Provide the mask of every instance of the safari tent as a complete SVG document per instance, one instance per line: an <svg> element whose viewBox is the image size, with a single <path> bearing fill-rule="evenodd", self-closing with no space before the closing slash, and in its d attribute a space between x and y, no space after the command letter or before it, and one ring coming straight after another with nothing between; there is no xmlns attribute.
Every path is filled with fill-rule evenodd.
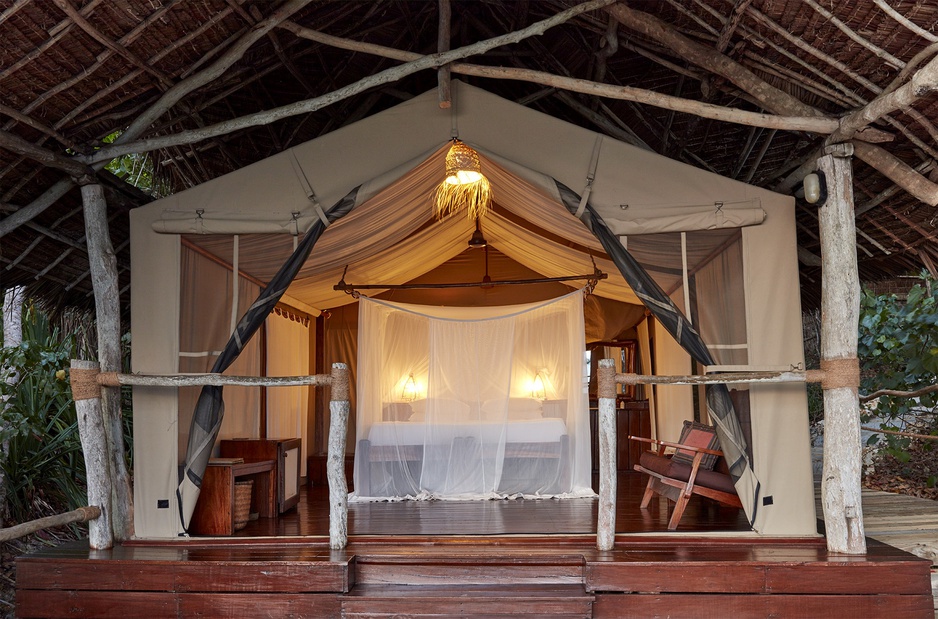
<svg viewBox="0 0 938 619"><path fill-rule="evenodd" d="M313 226L326 229L287 288L262 337L251 340L228 374L312 375L317 355L316 316L347 314L357 301L335 284L402 284L416 280L478 280L479 250L466 247L478 224L461 213L436 220L432 196L442 179L446 152L454 137L478 151L495 203L478 225L493 253L492 280L509 271L556 278L599 270L604 273L585 305L586 340L599 341L627 332L635 336L641 373L680 375L708 372L804 369L794 199L697 169L540 113L459 82L453 82L453 107L442 110L433 91L246 167L131 211L133 371L150 374L208 371L239 320ZM767 536L814 536L816 528L804 384L730 385L731 401L746 418L742 431L754 485L747 509L755 533ZM134 479L136 536L143 539L176 537L185 531L177 496L196 394L166 389L134 388ZM303 388L289 393L228 387L219 438L258 438L264 422L266 434L302 437L302 467L316 451L313 428L325 411ZM600 220L686 318L680 329L696 329L713 359L697 367L668 330L642 307L662 303L636 292L602 243L577 215ZM647 389L655 435L674 441L686 419L708 419L707 407L693 386L659 386ZM489 304L500 306L541 301L576 289L582 284L571 282L525 292L525 286L495 286ZM428 306L453 304L453 295L440 290L411 295L368 289L367 296L413 301ZM348 453L356 450L355 436L349 436Z"/></svg>

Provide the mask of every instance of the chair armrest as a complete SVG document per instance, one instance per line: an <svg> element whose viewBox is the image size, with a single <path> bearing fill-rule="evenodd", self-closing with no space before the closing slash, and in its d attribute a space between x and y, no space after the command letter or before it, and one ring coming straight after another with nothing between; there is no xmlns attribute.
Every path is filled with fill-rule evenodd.
<svg viewBox="0 0 938 619"><path fill-rule="evenodd" d="M697 447L656 439L651 439L643 437L631 436L630 434L627 439L654 444L690 451L697 453L710 454L718 456L724 456L723 452L719 450L714 450L705 448Z"/></svg>

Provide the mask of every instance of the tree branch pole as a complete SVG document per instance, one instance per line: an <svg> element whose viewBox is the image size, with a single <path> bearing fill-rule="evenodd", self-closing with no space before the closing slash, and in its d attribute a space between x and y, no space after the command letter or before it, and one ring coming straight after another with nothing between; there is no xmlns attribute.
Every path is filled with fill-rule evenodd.
<svg viewBox="0 0 938 619"><path fill-rule="evenodd" d="M330 421L327 454L327 478L329 489L330 521L330 548L338 550L346 547L348 539L347 527L348 511L348 490L345 472L345 457L347 430L350 406L349 399L349 376L347 364L336 363L332 365L330 411Z"/></svg>
<svg viewBox="0 0 938 619"><path fill-rule="evenodd" d="M22 319L25 290L24 286L16 286L7 289L4 293L2 310L3 342L3 347L19 347L22 343ZM8 481L5 474L5 467L0 466L0 528L5 523L9 513L6 490ZM0 370L6 375L5 379L8 385L14 385L19 379L19 369L15 367L9 367L3 366ZM9 451L9 440L4 438L1 445L0 458L5 460ZM0 431L6 431L9 423L4 418L0 417ZM0 403L0 410L5 411L7 405L5 397Z"/></svg>
<svg viewBox="0 0 938 619"><path fill-rule="evenodd" d="M715 74L722 76L753 97L766 109L780 115L805 116L823 116L822 112L773 86L742 65L716 50L690 39L666 23L651 15L631 8L620 2L605 9L628 28L641 33L668 47L689 62ZM858 157L918 199L929 204L938 204L938 185L923 177L882 148L859 142L863 147L856 150Z"/></svg>
<svg viewBox="0 0 938 619"><path fill-rule="evenodd" d="M80 156L75 158L85 163L108 161L118 156L192 143L245 128L268 124L289 116L312 112L379 85L397 81L408 75L427 69L433 69L471 55L484 53L494 48L520 41L532 36L536 36L585 12L612 4L616 0L590 0L520 30L488 39L444 53L428 56L406 53L408 63L390 68L321 96L257 113L198 129L183 131L172 135L140 140L132 142L128 141L101 148L89 157ZM335 40L339 38L322 35L315 39ZM401 60L402 52L395 50L397 58Z"/></svg>
<svg viewBox="0 0 938 619"><path fill-rule="evenodd" d="M16 153L43 164L48 167L61 170L83 182L91 182L95 174L95 170L75 159L57 153L51 150L41 147L8 132L0 130L0 146L12 152Z"/></svg>
<svg viewBox="0 0 938 619"><path fill-rule="evenodd" d="M617 478L617 435L615 401L615 374L614 359L600 359L598 373L599 417L598 421L599 431L599 463L600 469L597 532L597 549L602 550L613 550L615 542Z"/></svg>
<svg viewBox="0 0 938 619"><path fill-rule="evenodd" d="M106 549L112 547L114 538L111 522L110 512L113 494L108 459L108 448L106 434L106 425L101 406L100 388L93 380L93 375L98 373L99 367L96 362L80 360L71 360L70 381L78 419L78 427L86 470L88 504L100 508L100 516L89 523L89 544L92 549Z"/></svg>
<svg viewBox="0 0 938 619"><path fill-rule="evenodd" d="M119 288L115 254L111 243L103 188L95 183L81 187L84 211L88 256L94 294L99 360L100 368L107 372L120 371L122 360L120 343L121 337ZM129 540L134 534L132 490L126 464L121 405L120 388L107 387L101 390L100 402L107 444L106 458L112 488L110 519L115 538L119 541Z"/></svg>
<svg viewBox="0 0 938 619"><path fill-rule="evenodd" d="M825 174L828 193L827 201L819 210L819 221L822 264L821 335L821 366L839 368L842 380L822 383L825 415L822 485L822 502L828 551L849 554L866 554L866 545L862 516L861 491L862 463L858 392L859 370L857 354L860 293L855 246L856 240L853 206L852 147L848 143L829 147L826 155L818 160L818 169Z"/></svg>
<svg viewBox="0 0 938 619"><path fill-rule="evenodd" d="M31 534L44 529L67 525L73 523L87 522L100 517L101 511L96 505L86 507L80 507L70 512L41 518L7 528L0 529L0 542L5 542Z"/></svg>
<svg viewBox="0 0 938 619"><path fill-rule="evenodd" d="M482 45L485 41L432 57L323 34L287 21L283 27L304 38L343 49L368 53L405 62L325 95L207 126L170 135L103 147L91 155L76 158L87 163L106 161L128 153L149 151L173 146L186 145L246 128L268 124L287 117L313 112L378 85L395 81L418 71L439 66L443 59L455 59L486 51L475 47ZM707 118L751 126L797 131L806 131L825 135L840 130L840 120L817 113L808 115L764 114L700 102L633 87L611 85L560 76L539 71L507 67L492 67L461 63L448 64L453 73L497 79L508 79L530 82L584 94L620 100L632 101ZM864 128L857 138L875 143L892 140L891 134L872 128Z"/></svg>
<svg viewBox="0 0 938 619"><path fill-rule="evenodd" d="M119 144L134 140L162 115L170 109L181 99L193 91L218 78L232 65L259 39L265 36L267 32L307 4L311 0L290 0L278 8L270 17L251 28L209 66L178 83L167 91L126 129L122 133L115 142ZM32 202L0 221L0 238L39 215L76 185L68 176L58 181ZM91 164L94 170L100 170L111 158Z"/></svg>
<svg viewBox="0 0 938 619"><path fill-rule="evenodd" d="M323 374L317 375L282 377L250 376L239 376L211 373L174 374L168 375L126 374L112 372L98 374L97 381L99 385L113 387L125 385L130 386L163 387L184 387L214 385L260 386L273 387L300 386L310 386L321 387L331 385L332 376Z"/></svg>
<svg viewBox="0 0 938 619"><path fill-rule="evenodd" d="M615 374L615 383L622 385L651 384L680 385L728 384L743 383L786 383L791 382L816 383L824 381L825 374L823 370L792 370L773 372L749 372L719 373L699 375L642 375L626 373L622 374Z"/></svg>
<svg viewBox="0 0 938 619"><path fill-rule="evenodd" d="M905 391L886 389L878 390L870 394L858 397L860 402L867 402L875 399L881 396L887 395L914 398L919 396L938 391L938 385L932 385L913 391Z"/></svg>
<svg viewBox="0 0 938 619"><path fill-rule="evenodd" d="M438 52L443 53L449 51L451 46L450 41L451 17L452 12L450 0L439 0ZM445 65L438 68L437 72L438 76L438 91L439 105L441 109L447 109L451 107L451 71L449 65Z"/></svg>
<svg viewBox="0 0 938 619"><path fill-rule="evenodd" d="M886 429L861 426L861 430L868 431L874 433L880 433L917 439L924 440L938 441L938 435L928 435L891 430Z"/></svg>

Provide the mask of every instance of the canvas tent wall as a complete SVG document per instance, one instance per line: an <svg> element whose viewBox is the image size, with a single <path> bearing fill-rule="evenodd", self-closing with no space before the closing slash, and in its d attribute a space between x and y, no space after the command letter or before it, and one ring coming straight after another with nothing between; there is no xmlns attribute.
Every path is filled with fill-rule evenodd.
<svg viewBox="0 0 938 619"><path fill-rule="evenodd" d="M133 371L163 374L178 371L182 234L241 235L241 267L264 280L264 260L281 261L292 245L292 234L305 231L326 210L359 184L358 207L326 231L289 295L312 311L349 301L331 289L341 273L344 257L354 254L361 261L361 276L387 282L389 277L410 279L440 262L418 266L424 255L416 250L437 243L462 250L473 223L457 217L425 228L430 208L425 190L441 180L437 159L453 134L478 149L489 164L498 203L536 222L542 237L511 223L511 218L492 219L492 242L544 275L569 275L570 260L562 260L565 238L582 247L601 248L587 229L560 206L552 178L588 197L589 203L626 244L652 232L680 232L737 227L744 293L747 356L742 369L788 369L803 363L793 200L678 163L555 119L457 82L451 110L440 110L432 92L220 178L136 210L131 213ZM748 394L752 428L753 467L772 503L757 511L755 530L772 535L812 535L816 531L804 386L790 385L753 385ZM135 522L140 537L175 537L180 531L174 492L177 482L179 412L177 395L166 390L135 389ZM693 411L691 387L658 388L659 432L664 438ZM659 332L655 337L658 373L688 373L689 357ZM600 267L614 275L596 291L627 301L637 301L609 264ZM408 264L409 276L390 267ZM684 293L680 286L671 291L680 300Z"/></svg>

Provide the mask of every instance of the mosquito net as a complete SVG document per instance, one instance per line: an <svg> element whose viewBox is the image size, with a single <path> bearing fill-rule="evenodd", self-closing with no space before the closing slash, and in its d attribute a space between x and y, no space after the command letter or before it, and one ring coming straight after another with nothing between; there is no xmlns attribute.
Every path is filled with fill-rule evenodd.
<svg viewBox="0 0 938 619"><path fill-rule="evenodd" d="M436 307L394 303L361 297L359 317L359 358L357 428L353 500L398 499L472 499L506 497L554 497L591 496L589 433L582 290L554 300L534 304L492 307Z"/></svg>

